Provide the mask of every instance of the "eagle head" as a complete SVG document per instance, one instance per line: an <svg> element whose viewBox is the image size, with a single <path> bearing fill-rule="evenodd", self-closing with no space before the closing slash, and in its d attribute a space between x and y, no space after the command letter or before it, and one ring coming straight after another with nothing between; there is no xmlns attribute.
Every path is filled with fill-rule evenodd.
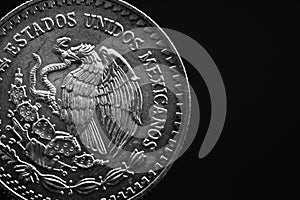
<svg viewBox="0 0 300 200"><path fill-rule="evenodd" d="M56 44L54 48L54 51L59 54L60 54L63 60L67 60L71 62L82 62L84 58L90 54L93 50L95 46L94 46L90 44L82 43L79 45L70 47L69 44L71 40L70 38L66 37L62 37L57 39Z"/></svg>

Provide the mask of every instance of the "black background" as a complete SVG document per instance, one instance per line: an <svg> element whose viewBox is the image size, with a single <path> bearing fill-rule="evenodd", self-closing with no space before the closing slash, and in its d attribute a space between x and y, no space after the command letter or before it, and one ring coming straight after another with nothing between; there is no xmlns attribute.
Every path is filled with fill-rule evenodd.
<svg viewBox="0 0 300 200"><path fill-rule="evenodd" d="M149 193L144 198L145 200L160 199L166 198L171 199L255 199L280 197L286 199L296 188L292 180L298 180L294 171L295 167L293 163L298 157L292 155L296 150L292 136L299 133L291 129L296 123L294 116L296 109L294 95L299 91L294 88L297 83L296 74L292 71L299 66L291 61L299 50L293 46L297 47L293 36L299 36L299 31L296 31L299 26L299 6L291 3L286 3L222 0L191 1L157 0L129 0L127 1L149 15L162 27L176 30L186 34L198 41L209 53L219 68L225 83L228 97L228 114L226 124L219 142L212 152L206 158L199 160L198 154L209 120L209 103L208 94L203 82L190 68L188 72L191 84L197 93L202 95L200 108L202 117L201 126L196 139L188 151L174 165L164 179ZM1 2L1 17L24 1L19 0Z"/></svg>

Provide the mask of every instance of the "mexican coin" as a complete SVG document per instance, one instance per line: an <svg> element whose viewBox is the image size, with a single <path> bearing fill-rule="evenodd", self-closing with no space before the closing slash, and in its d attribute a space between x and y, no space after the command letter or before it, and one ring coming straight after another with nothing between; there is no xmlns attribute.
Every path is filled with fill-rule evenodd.
<svg viewBox="0 0 300 200"><path fill-rule="evenodd" d="M179 155L188 129L190 110L190 95L187 75L180 57L174 46L164 31L143 12L123 1L113 0L32 0L21 5L1 19L0 28L0 184L10 197L17 199L47 200L54 199L79 199L100 200L134 199L141 196L162 178Z"/></svg>

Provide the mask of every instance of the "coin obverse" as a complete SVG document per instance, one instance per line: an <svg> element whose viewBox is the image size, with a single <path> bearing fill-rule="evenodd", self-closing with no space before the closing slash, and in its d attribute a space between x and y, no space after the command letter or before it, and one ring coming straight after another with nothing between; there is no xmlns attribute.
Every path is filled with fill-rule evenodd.
<svg viewBox="0 0 300 200"><path fill-rule="evenodd" d="M164 32L148 17L136 8L123 1L110 0L34 0L25 3L18 7L1 19L0 26L0 181L1 188L10 198L35 200L68 199L110 200L123 199L134 199L140 197L162 178L173 163L178 157L187 133L190 113L190 94L186 72L180 57L172 43Z"/></svg>

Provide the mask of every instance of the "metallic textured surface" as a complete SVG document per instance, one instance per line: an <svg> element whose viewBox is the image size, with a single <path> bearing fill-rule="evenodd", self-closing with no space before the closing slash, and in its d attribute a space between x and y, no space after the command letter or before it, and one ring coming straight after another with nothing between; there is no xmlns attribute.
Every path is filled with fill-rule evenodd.
<svg viewBox="0 0 300 200"><path fill-rule="evenodd" d="M10 13L1 20L0 48L1 103L0 174L1 186L17 199L113 199L133 199L142 195L166 173L182 146L189 120L190 100L188 81L181 60L171 42L159 27L142 12L122 1L82 0L69 0L43 1L38 0L25 3Z"/></svg>

